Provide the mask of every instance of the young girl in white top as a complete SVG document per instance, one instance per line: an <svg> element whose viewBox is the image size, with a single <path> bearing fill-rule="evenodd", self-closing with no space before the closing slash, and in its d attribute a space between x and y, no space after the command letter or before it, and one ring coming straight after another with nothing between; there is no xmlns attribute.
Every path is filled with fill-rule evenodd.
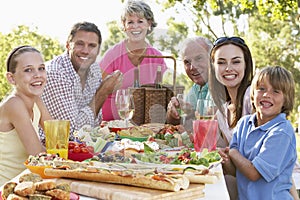
<svg viewBox="0 0 300 200"><path fill-rule="evenodd" d="M44 127L43 122L46 120L51 119L51 117L41 100L40 97L46 84L46 72L43 58L40 52L36 49L30 46L19 46L11 51L7 60L7 70L6 77L9 83L14 86L13 91L0 103L0 185L13 178L25 169L24 162L28 157L30 155L35 155L46 150L45 149L40 142L38 135L38 126Z"/></svg>

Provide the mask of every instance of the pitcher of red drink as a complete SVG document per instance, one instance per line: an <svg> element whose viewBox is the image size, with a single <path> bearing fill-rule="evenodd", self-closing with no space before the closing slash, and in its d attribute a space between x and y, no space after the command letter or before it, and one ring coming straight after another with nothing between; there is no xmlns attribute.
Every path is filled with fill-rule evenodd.
<svg viewBox="0 0 300 200"><path fill-rule="evenodd" d="M195 151L200 152L204 149L202 148L206 148L210 151L217 149L216 148L217 138L217 134L218 124L217 120L211 119L202 119L198 120L194 120L193 123L194 141L194 145Z"/></svg>
<svg viewBox="0 0 300 200"><path fill-rule="evenodd" d="M194 141L194 145L195 151L200 152L205 148L206 148L210 151L216 149L217 137L218 124L217 120L213 119L216 111L216 107L212 99L202 99L197 101L197 105L195 113L196 117L197 120L194 120L193 123Z"/></svg>

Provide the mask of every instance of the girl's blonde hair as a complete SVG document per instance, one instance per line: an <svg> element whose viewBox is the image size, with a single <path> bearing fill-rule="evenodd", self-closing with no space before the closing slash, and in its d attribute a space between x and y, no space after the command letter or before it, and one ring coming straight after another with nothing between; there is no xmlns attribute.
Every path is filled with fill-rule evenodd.
<svg viewBox="0 0 300 200"><path fill-rule="evenodd" d="M295 88L295 84L293 76L291 72L282 67L278 66L272 67L273 66L269 66L262 69L256 73L252 82L251 87L251 99L253 110L256 111L256 109L253 102L254 102L254 92L257 88L259 84L265 80L268 80L271 85L275 90L279 90L282 91L284 98L283 106L281 112L286 114L288 116L291 112L292 111L294 106Z"/></svg>

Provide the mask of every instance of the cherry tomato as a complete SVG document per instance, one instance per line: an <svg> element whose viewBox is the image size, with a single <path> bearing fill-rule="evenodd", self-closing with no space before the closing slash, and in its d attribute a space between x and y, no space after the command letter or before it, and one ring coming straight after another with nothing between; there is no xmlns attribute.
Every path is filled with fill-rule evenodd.
<svg viewBox="0 0 300 200"><path fill-rule="evenodd" d="M69 149L73 149L75 146L75 144L70 142L69 141L68 148Z"/></svg>
<svg viewBox="0 0 300 200"><path fill-rule="evenodd" d="M89 153L89 151L88 151L87 147L81 147L81 152L84 153Z"/></svg>
<svg viewBox="0 0 300 200"><path fill-rule="evenodd" d="M154 142L155 140L155 138L151 136L148 138L148 141L150 141Z"/></svg>
<svg viewBox="0 0 300 200"><path fill-rule="evenodd" d="M83 148L81 147L86 147L86 144L85 143L81 143L80 142L79 147Z"/></svg>
<svg viewBox="0 0 300 200"><path fill-rule="evenodd" d="M75 146L79 146L79 143L74 141L69 141L68 145L68 149L73 149Z"/></svg>
<svg viewBox="0 0 300 200"><path fill-rule="evenodd" d="M81 152L81 148L79 146L75 146L73 150L74 153L80 153Z"/></svg>
<svg viewBox="0 0 300 200"><path fill-rule="evenodd" d="M92 146L88 146L85 148L87 148L89 152L94 153L94 147Z"/></svg>

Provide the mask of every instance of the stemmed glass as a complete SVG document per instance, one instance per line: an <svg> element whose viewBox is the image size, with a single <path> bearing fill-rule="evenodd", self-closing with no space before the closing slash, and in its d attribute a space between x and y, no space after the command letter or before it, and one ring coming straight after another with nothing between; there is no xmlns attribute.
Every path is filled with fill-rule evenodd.
<svg viewBox="0 0 300 200"><path fill-rule="evenodd" d="M116 95L115 102L118 113L121 119L125 120L126 127L128 127L128 122L133 116L135 110L133 97L130 93L128 89L119 89L118 91L117 89Z"/></svg>
<svg viewBox="0 0 300 200"><path fill-rule="evenodd" d="M184 94L177 94L177 96L176 96L180 106L179 107L177 110L178 113L182 119L182 123L185 124L185 121L187 116L188 110L188 106L185 100L185 98Z"/></svg>
<svg viewBox="0 0 300 200"><path fill-rule="evenodd" d="M195 113L196 119L213 119L216 112L216 107L212 99L199 99L197 102L196 110Z"/></svg>

